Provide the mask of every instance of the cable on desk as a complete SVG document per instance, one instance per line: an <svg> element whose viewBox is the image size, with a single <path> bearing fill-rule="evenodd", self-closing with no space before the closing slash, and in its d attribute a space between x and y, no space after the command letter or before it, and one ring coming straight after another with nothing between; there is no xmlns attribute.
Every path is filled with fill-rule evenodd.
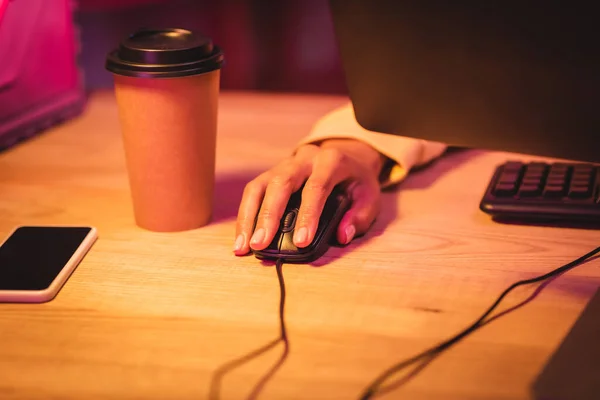
<svg viewBox="0 0 600 400"><path fill-rule="evenodd" d="M281 341L284 346L283 352L277 362L273 366L261 379L255 386L248 398L248 400L255 400L266 384L283 364L285 361L289 353L289 345L285 323L284 315L285 301L286 295L285 284L282 271L283 261L282 259L277 259L276 264L276 269L280 290L279 314L280 326L280 337L277 342Z"/></svg>
<svg viewBox="0 0 600 400"><path fill-rule="evenodd" d="M246 355L231 361L220 367L215 373L212 378L209 390L209 398L213 400L220 400L220 387L222 379L227 373L240 366L260 356L275 347L281 342L284 347L282 354L276 363L267 371L253 388L247 399L250 400L256 399L264 387L282 365L285 361L289 353L289 345L284 316L286 295L285 285L282 268L283 266L283 260L279 258L276 262L276 271L280 290L279 311L280 333L279 337L262 346Z"/></svg>
<svg viewBox="0 0 600 400"><path fill-rule="evenodd" d="M386 389L380 386L392 375L397 372L424 358L433 356L447 349L482 326L485 320L494 310L508 293L520 286L540 282L565 272L575 267L597 255L600 251L600 246L585 255L565 265L540 276L529 279L519 281L513 284L504 291L487 311L477 320L471 325L453 337L411 358L395 365L389 368L377 377L368 387L363 393L359 399L366 400L377 394L378 391Z"/></svg>
<svg viewBox="0 0 600 400"><path fill-rule="evenodd" d="M281 334L280 338L284 343L286 347L289 347L285 322L284 314L286 294L285 285L282 269L283 263L283 259L278 259L276 262L276 269L280 290L280 295L279 314Z"/></svg>

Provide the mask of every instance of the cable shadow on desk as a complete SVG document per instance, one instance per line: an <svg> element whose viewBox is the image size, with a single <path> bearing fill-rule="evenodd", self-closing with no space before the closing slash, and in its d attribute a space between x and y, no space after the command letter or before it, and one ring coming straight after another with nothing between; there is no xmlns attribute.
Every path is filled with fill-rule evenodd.
<svg viewBox="0 0 600 400"><path fill-rule="evenodd" d="M442 351L431 355L427 355L412 364L416 364L414 368L404 376L397 378L397 380L380 389L375 396L386 394L396 390L400 388L415 378L432 362L444 352ZM554 280L558 278L558 275L550 280L541 283L531 295L521 302L503 311L484 322L479 326L480 328L507 314L517 310L533 300L540 294L542 290Z"/></svg>
<svg viewBox="0 0 600 400"><path fill-rule="evenodd" d="M283 343L283 351L280 357L274 364L259 380L253 388L247 399L252 400L256 399L269 381L281 367L287 359L289 352L289 343L285 321L285 302L286 292L282 269L283 262L279 261L276 264L276 269L280 290L279 314L280 328L280 335L279 337L256 349L247 354L228 362L219 368L214 374L210 384L209 397L210 400L219 400L221 383L225 375L240 366L249 362L276 347L279 343Z"/></svg>
<svg viewBox="0 0 600 400"><path fill-rule="evenodd" d="M289 345L287 341L277 338L263 346L256 349L247 354L226 363L217 370L213 376L210 387L209 396L209 400L219 400L222 381L225 375L237 368L253 360L266 353L270 350L276 347L279 343L283 343L284 349L280 357L267 373L263 375L253 388L247 399L256 399L265 386L283 364L287 358L289 351Z"/></svg>
<svg viewBox="0 0 600 400"><path fill-rule="evenodd" d="M380 374L375 382L379 382L373 391L371 385L360 399L363 400L372 398L395 391L402 387L416 377L432 362L444 352L460 341L460 339L432 353L428 351L395 364L393 367L387 369L384 373ZM535 299L549 284L563 275L566 271L549 278L541 282L537 288L526 299L515 305L483 321L477 325L475 330L479 329L492 322L524 306ZM576 265L580 266L600 259L600 255L595 255ZM411 366L415 366L405 375L393 378ZM394 379L390 384L383 385L387 379Z"/></svg>

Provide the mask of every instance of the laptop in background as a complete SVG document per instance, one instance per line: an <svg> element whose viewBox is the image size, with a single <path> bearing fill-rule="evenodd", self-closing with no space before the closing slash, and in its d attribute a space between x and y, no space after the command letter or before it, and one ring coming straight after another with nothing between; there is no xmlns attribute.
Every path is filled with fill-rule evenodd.
<svg viewBox="0 0 600 400"><path fill-rule="evenodd" d="M368 130L442 142L452 146L504 151L591 162L600 162L600 49L599 9L594 2L578 1L516 0L492 1L469 0L330 0L331 13L348 89L358 123Z"/></svg>

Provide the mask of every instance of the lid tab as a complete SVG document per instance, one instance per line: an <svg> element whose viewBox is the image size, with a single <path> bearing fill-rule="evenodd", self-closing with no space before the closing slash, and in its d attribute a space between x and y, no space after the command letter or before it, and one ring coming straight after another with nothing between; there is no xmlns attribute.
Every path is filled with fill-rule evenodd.
<svg viewBox="0 0 600 400"><path fill-rule="evenodd" d="M118 48L109 53L106 60L106 69L116 74L135 77L156 78L182 77L210 72L221 68L224 58L221 49L213 44L210 38L185 29L170 28L168 29L144 29L136 32L123 40Z"/></svg>

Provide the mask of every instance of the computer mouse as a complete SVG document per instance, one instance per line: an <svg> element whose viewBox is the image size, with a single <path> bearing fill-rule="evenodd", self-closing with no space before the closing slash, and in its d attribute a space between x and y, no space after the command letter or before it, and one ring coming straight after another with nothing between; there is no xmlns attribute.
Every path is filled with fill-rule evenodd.
<svg viewBox="0 0 600 400"><path fill-rule="evenodd" d="M294 245L293 240L301 199L301 189L292 194L287 205L278 230L269 246L262 250L252 250L257 259L275 260L280 259L288 263L309 263L321 257L335 241L337 228L343 216L350 206L350 199L341 185L337 185L328 197L324 206L313 241L307 247L299 248Z"/></svg>

